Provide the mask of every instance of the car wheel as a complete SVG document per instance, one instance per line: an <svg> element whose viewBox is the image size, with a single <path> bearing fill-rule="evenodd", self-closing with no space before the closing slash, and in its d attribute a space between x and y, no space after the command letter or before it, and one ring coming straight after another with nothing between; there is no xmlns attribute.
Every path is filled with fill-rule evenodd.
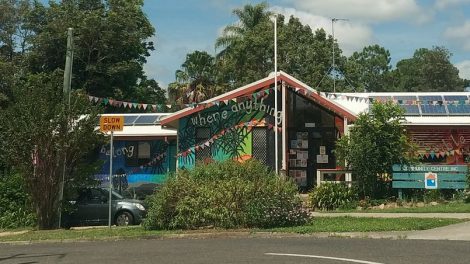
<svg viewBox="0 0 470 264"><path fill-rule="evenodd" d="M118 213L115 219L115 222L117 226L125 226L132 225L133 223L133 218L132 214L126 211L123 211Z"/></svg>

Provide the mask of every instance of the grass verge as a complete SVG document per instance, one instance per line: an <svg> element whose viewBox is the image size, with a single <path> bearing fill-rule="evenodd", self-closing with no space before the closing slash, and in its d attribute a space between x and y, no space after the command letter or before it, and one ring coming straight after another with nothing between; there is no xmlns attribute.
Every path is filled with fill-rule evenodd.
<svg viewBox="0 0 470 264"><path fill-rule="evenodd" d="M0 241L6 242L19 241L48 241L101 240L132 239L159 238L170 237L177 235L189 235L203 232L216 234L226 232L235 233L241 231L248 231L255 234L258 232L277 232L307 234L319 232L358 232L381 231L394 231L423 230L458 223L464 221L457 219L433 219L411 218L387 219L389 218L365 218L343 217L317 217L308 224L302 226L281 228L245 230L224 230L216 229L189 231L148 231L139 226L135 227L114 227L110 229L105 227L101 228L74 230L55 230L35 231L31 230L21 234L14 234L0 237Z"/></svg>
<svg viewBox="0 0 470 264"><path fill-rule="evenodd" d="M456 202L452 202L448 203L435 205L427 205L423 207L410 207L406 208L404 207L394 208L376 209L354 210L356 209L348 210L342 210L330 211L333 212L350 212L373 213L470 213L470 203Z"/></svg>
<svg viewBox="0 0 470 264"><path fill-rule="evenodd" d="M359 218L346 216L344 217L315 217L311 223L302 226L270 229L270 231L279 232L287 232L305 234L320 232L362 232L385 231L399 231L422 230L430 229L462 222L465 220L455 219L420 218Z"/></svg>

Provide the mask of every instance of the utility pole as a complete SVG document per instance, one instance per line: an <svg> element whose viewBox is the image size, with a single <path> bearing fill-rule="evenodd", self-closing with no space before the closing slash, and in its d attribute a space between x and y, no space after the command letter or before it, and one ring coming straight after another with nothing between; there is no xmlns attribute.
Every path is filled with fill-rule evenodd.
<svg viewBox="0 0 470 264"><path fill-rule="evenodd" d="M333 71L336 71L335 58L335 41L334 26L334 22L341 21L348 21L348 19L336 18L332 18L332 39L333 37L332 46L332 72L334 75ZM336 78L337 77L333 76L333 82L334 94L335 92L335 82Z"/></svg>
<svg viewBox="0 0 470 264"><path fill-rule="evenodd" d="M72 28L68 28L67 35L67 42L66 59L64 73L63 92L65 97L67 101L68 106L70 109L70 103L71 83L72 75L73 53L73 30Z"/></svg>
<svg viewBox="0 0 470 264"><path fill-rule="evenodd" d="M276 173L279 173L278 158L279 160L278 139L278 122L277 118L278 106L278 99L277 80L278 82L277 76L278 72L277 71L277 16L278 15L274 16L274 69L275 73L274 77L275 81L274 88L274 97L275 102L274 103L275 105L274 118L275 146L275 169Z"/></svg>
<svg viewBox="0 0 470 264"><path fill-rule="evenodd" d="M65 64L64 73L63 92L64 100L67 105L67 123L65 129L65 137L67 137L69 127L68 129L70 107L71 85L72 74L73 54L73 29L68 27L67 36L66 61ZM62 177L60 185L59 200L59 219L58 224L60 229L62 222L62 206L63 196L65 181L66 168L67 158L67 154L65 150L64 154L63 169ZM64 150L67 148L64 146Z"/></svg>

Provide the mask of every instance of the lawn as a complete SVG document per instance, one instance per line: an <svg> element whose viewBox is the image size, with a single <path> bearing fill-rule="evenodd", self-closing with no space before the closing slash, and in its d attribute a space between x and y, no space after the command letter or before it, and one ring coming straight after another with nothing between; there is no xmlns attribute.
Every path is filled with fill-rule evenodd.
<svg viewBox="0 0 470 264"><path fill-rule="evenodd" d="M361 232L384 231L398 231L421 230L425 230L462 222L463 220L456 219L420 218L359 218L346 216L344 217L317 217L309 224L297 227L277 228L271 229L272 231L279 232L288 232L305 234L319 232Z"/></svg>
<svg viewBox="0 0 470 264"><path fill-rule="evenodd" d="M449 202L451 203L432 205L427 205L423 207L413 207L405 208L407 207L390 208L380 209L350 210L337 210L331 212L350 212L379 213L470 213L470 203L456 202Z"/></svg>
<svg viewBox="0 0 470 264"><path fill-rule="evenodd" d="M182 235L192 235L200 233L212 233L217 234L229 232L249 232L255 234L261 232L272 232L295 233L306 234L320 232L357 232L380 231L392 231L423 230L452 224L462 222L462 220L454 219L433 219L411 218L390 219L382 218L327 217L316 217L308 224L301 226L284 228L262 229L225 230L217 229L210 229L190 231L148 231L139 226L133 227L114 227L110 229L105 227L101 228L74 230L58 230L36 231L30 230L25 233L6 236L0 236L0 241L43 241L52 240L56 241L85 240L100 240L133 239L159 238L172 237Z"/></svg>

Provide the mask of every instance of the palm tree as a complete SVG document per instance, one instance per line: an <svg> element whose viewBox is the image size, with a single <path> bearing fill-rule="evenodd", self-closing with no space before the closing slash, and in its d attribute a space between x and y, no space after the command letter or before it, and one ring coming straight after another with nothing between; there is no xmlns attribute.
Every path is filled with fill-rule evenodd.
<svg viewBox="0 0 470 264"><path fill-rule="evenodd" d="M259 24L264 22L269 21L269 16L273 13L267 11L268 5L265 1L256 5L245 5L242 9L238 8L233 10L233 14L237 16L239 19L238 23L234 25L229 25L224 28L222 36L217 39L215 45L216 48L223 47L224 49L217 55L219 56L223 55L227 48L228 48L235 43L243 39L244 34L253 29Z"/></svg>

